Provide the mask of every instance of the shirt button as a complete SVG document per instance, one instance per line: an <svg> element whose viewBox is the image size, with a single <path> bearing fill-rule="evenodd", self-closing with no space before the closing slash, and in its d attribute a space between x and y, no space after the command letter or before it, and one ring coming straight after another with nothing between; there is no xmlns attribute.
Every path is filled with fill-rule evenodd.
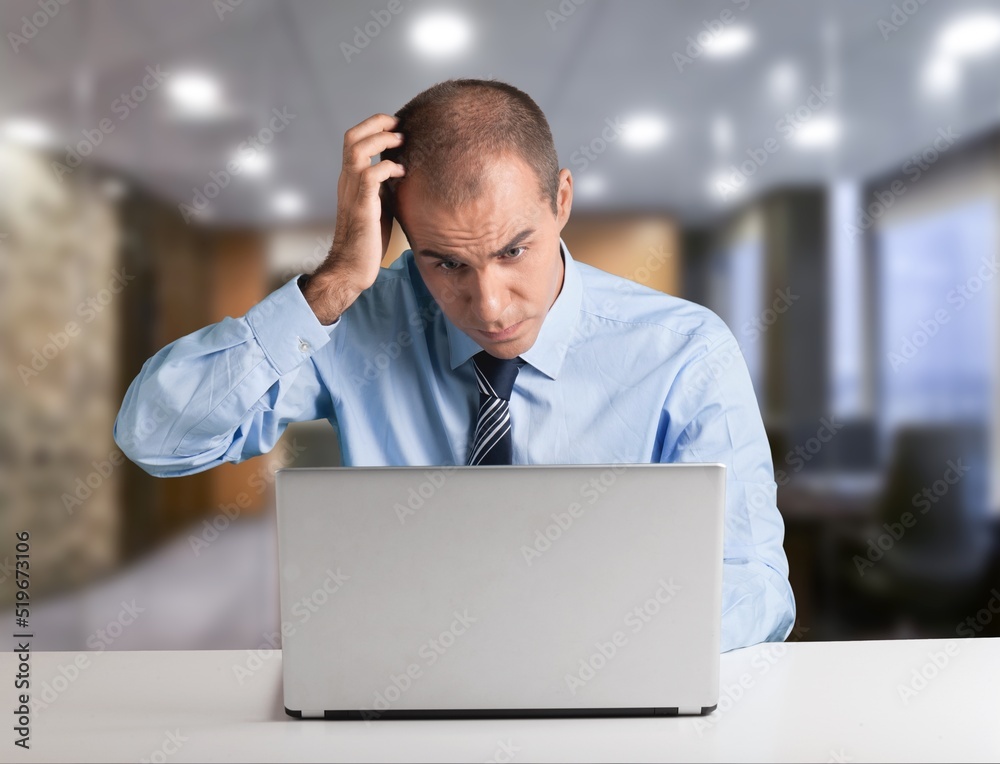
<svg viewBox="0 0 1000 764"><path fill-rule="evenodd" d="M299 343L298 347L300 351L304 353L309 351L310 347L309 343L299 338Z"/></svg>

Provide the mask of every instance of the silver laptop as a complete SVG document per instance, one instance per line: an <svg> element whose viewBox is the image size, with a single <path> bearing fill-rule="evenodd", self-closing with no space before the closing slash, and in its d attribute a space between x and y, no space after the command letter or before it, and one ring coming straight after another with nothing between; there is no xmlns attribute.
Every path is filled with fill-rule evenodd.
<svg viewBox="0 0 1000 764"><path fill-rule="evenodd" d="M711 713L718 701L725 468L723 464L615 464L448 467L296 468L276 472L284 700L285 711L292 717L371 720L392 718L663 715Z"/></svg>

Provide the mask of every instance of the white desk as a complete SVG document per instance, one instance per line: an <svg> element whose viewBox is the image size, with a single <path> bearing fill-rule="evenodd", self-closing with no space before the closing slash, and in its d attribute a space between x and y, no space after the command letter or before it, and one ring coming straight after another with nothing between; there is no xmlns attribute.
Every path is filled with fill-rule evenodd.
<svg viewBox="0 0 1000 764"><path fill-rule="evenodd" d="M43 697L43 683L63 690L49 707L31 715L31 751L15 748L11 721L17 661L12 653L0 653L5 723L0 761L516 761L901 761L1000 761L1000 639L773 644L722 655L722 700L718 711L706 717L608 719L399 721L359 722L289 720L282 709L280 652L273 652L241 686L232 667L247 664L249 651L42 653L32 654L32 684L36 697ZM910 686L916 669L932 677L911 697L901 698L898 686ZM55 680L80 655L90 662L72 682ZM948 660L943 668L934 670L930 652ZM179 748L169 739L179 734Z"/></svg>

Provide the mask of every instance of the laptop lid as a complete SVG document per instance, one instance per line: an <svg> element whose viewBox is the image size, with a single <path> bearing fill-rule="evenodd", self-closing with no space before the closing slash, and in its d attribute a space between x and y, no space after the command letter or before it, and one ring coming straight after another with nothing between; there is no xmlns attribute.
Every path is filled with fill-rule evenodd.
<svg viewBox="0 0 1000 764"><path fill-rule="evenodd" d="M295 468L278 470L276 482L285 710L292 716L365 719L435 716L642 715L710 712L718 701L725 466L721 464L618 464L447 467Z"/></svg>

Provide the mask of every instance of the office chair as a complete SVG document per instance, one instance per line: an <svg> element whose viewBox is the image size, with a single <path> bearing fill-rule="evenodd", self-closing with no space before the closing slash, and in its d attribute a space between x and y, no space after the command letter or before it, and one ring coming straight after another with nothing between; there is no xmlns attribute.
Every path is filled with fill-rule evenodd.
<svg viewBox="0 0 1000 764"><path fill-rule="evenodd" d="M993 546L988 519L987 428L976 424L906 426L897 431L877 518L866 530L840 546L841 578L849 596L868 614L929 629L954 632L954 625L974 609L979 583L990 561ZM909 528L902 519L909 511Z"/></svg>

